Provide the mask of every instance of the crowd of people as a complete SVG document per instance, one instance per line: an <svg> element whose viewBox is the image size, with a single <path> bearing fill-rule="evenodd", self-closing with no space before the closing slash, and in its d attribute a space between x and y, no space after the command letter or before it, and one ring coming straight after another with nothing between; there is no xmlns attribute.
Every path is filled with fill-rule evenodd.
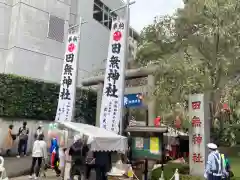
<svg viewBox="0 0 240 180"><path fill-rule="evenodd" d="M27 154L27 148L29 132L29 127L28 129L27 124L25 121L22 126L19 128L17 133L14 133L13 130L14 126L13 125L9 125L8 132L5 141L3 150L4 149L6 151L6 155L9 156L10 156L12 148L13 148L14 142L17 138L19 139L18 142L18 152L17 158L21 158L19 157L23 154L25 157Z"/></svg>
<svg viewBox="0 0 240 180"><path fill-rule="evenodd" d="M26 156L27 154L27 149L29 134L29 129L27 126L27 122L23 122L22 126L19 128L17 133L13 131L14 125L9 125L7 135L5 139L3 147L3 151L5 151L7 156L10 156L11 154L11 152L14 146L14 142L18 139L17 157L18 158L22 157L20 156L22 155ZM44 134L43 133L42 125L39 125L34 136L35 138L36 140L40 134Z"/></svg>
<svg viewBox="0 0 240 180"><path fill-rule="evenodd" d="M87 142L88 140L86 136L82 136L76 135L74 138L74 142L66 152L66 157L71 157L71 168L70 173L69 175L71 180L76 175L84 176L86 180L87 179L90 179L91 172L92 168L96 173L96 177L100 180L107 180L106 174L111 168L111 153L107 152L101 152L103 151L98 152L94 152L90 151L89 146Z"/></svg>
<svg viewBox="0 0 240 180"><path fill-rule="evenodd" d="M32 161L30 169L30 173L29 178L39 179L40 175L42 171L44 176L45 169L51 168L55 170L56 176L64 179L64 173L66 160L71 162L71 166L69 174L69 179L72 179L76 175L85 177L85 179L89 179L91 174L91 170L94 169L99 180L107 180L106 174L111 168L111 154L107 152L94 152L90 151L89 146L87 142L88 140L86 136L75 135L72 145L68 148L61 144L56 137L50 139L50 145L47 144L47 138L44 137L44 133L43 129L41 125L39 125L34 135L35 140L33 144L32 153ZM217 145L211 143L207 145L210 151L207 161L204 177L210 180L216 180L221 179L225 177L224 179L229 179L231 175L230 166L228 158L222 153L217 150ZM22 126L18 130L18 132L14 134L13 130L14 126L10 124L8 131L5 142L6 155L10 155L13 144L16 139L18 139L18 150L17 159L22 155L27 156L27 147L29 135L29 129L25 121Z"/></svg>
<svg viewBox="0 0 240 180"><path fill-rule="evenodd" d="M41 174L45 175L45 169L52 168L56 172L56 176L63 179L66 159L71 161L71 169L69 174L69 178L72 179L76 175L85 177L85 179L89 179L91 174L91 170L96 170L96 176L100 180L107 180L106 173L110 170L111 166L111 154L107 152L94 152L90 151L87 142L87 137L85 136L76 135L73 142L71 146L67 148L59 142L57 138L51 138L50 145L47 143L49 137L45 137L42 126L39 125L34 135L35 140L31 151L32 153L32 162L30 168L30 173L29 178L38 179L41 175ZM14 141L18 140L18 145L17 158L27 155L27 147L29 136L29 129L25 121L15 134L13 130L14 126L9 124L8 132L5 141L4 148L7 156L10 156L13 148Z"/></svg>

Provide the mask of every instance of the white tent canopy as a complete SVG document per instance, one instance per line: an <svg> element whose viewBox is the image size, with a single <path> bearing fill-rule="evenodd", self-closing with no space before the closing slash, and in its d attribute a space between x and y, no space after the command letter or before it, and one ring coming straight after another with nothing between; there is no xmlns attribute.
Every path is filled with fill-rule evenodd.
<svg viewBox="0 0 240 180"><path fill-rule="evenodd" d="M124 152L126 151L128 147L127 142L127 138L123 136L115 134L115 133L105 130L105 129L86 124L70 122L64 122L63 125L67 128L68 128L85 135L89 137L90 141L91 149L93 151L113 151Z"/></svg>

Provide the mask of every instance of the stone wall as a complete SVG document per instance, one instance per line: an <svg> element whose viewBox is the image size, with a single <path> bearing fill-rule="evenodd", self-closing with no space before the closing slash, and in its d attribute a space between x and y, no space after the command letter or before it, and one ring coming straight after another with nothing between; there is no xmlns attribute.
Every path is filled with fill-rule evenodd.
<svg viewBox="0 0 240 180"><path fill-rule="evenodd" d="M16 133L18 132L19 127L21 127L23 123L24 122L26 121L30 132L29 133L28 148L28 154L32 149L32 148L34 140L34 135L38 126L39 125L41 121L38 120L14 119L0 118L0 151L2 151L3 156L5 151L4 149L4 145L8 129L9 125L11 124L15 125L14 126L13 132ZM48 123L49 125L50 121L42 121L42 124L44 128L44 132L47 136ZM14 143L14 145L12 149L12 154L16 154L17 152L18 138L17 138Z"/></svg>

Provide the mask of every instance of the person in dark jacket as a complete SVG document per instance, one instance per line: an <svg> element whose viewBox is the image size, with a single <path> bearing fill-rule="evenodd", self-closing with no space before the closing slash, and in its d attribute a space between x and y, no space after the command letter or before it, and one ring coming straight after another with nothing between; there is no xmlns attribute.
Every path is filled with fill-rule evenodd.
<svg viewBox="0 0 240 180"><path fill-rule="evenodd" d="M96 167L95 164L95 160L94 153L91 151L89 151L86 159L86 179L89 180L91 177L91 170L94 169L94 171Z"/></svg>
<svg viewBox="0 0 240 180"><path fill-rule="evenodd" d="M87 145L80 139L82 137L78 136L75 136L74 139L75 142L72 145L69 150L69 156L73 157L72 158L72 161L70 173L70 179L74 179L72 178L76 175L82 176L86 174L85 173L86 158L88 150L89 150Z"/></svg>
<svg viewBox="0 0 240 180"><path fill-rule="evenodd" d="M133 140L131 136L130 137L130 133L128 133L128 152L127 152L129 163L132 164L132 142Z"/></svg>
<svg viewBox="0 0 240 180"><path fill-rule="evenodd" d="M98 180L107 180L107 178L106 174L111 168L111 153L107 152L98 151L100 152L95 152L94 155L95 159L96 173L96 177L98 177Z"/></svg>

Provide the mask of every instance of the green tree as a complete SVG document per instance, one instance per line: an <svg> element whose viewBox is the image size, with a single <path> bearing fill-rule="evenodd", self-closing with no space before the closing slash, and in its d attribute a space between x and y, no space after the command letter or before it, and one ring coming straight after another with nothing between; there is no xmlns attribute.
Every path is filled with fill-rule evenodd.
<svg viewBox="0 0 240 180"><path fill-rule="evenodd" d="M183 105L188 94L200 92L210 92L212 105L212 120L219 115L219 104L226 93L229 89L224 85L238 73L239 69L239 55L240 50L239 46L240 10L239 2L235 0L186 0L184 8L179 10L172 16L156 17L154 23L144 28L141 34L141 39L137 56L138 61L143 65L147 65L153 63L159 65L159 70L156 74L156 83L157 87L155 93L160 105L157 110L164 112L172 110L177 102Z"/></svg>

